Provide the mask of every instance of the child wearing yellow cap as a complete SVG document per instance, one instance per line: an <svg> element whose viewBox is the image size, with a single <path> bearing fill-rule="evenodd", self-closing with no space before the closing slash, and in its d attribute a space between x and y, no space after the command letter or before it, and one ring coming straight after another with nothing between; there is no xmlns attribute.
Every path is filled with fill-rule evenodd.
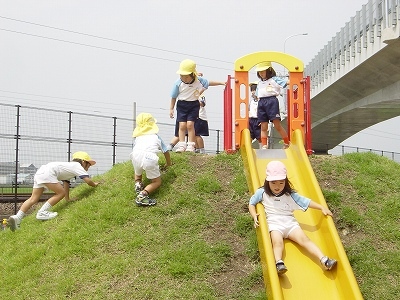
<svg viewBox="0 0 400 300"><path fill-rule="evenodd" d="M179 70L175 72L181 76L175 83L171 93L170 114L170 118L174 118L174 109L176 103L177 118L177 122L179 122L179 141L177 145L176 152L182 152L186 151L191 152L195 152L195 144L196 138L195 127L195 123L199 116L200 107L199 97L209 86L218 85L225 85L225 82L212 82L202 77L202 74L196 71L196 63L189 59L185 59L180 64ZM188 136L188 143L185 142L186 131Z"/></svg>
<svg viewBox="0 0 400 300"><path fill-rule="evenodd" d="M171 161L169 152L166 145L158 134L159 129L153 116L148 113L140 113L136 119L136 127L133 132L134 144L130 157L135 171L135 189L137 196L135 201L138 206L151 206L156 204L156 200L149 198L149 194L155 191L157 188L161 186L161 174L159 168L159 157L157 154L161 151L165 157L167 166L171 166ZM146 173L146 177L152 181L144 188L142 180L142 174L144 170Z"/></svg>
<svg viewBox="0 0 400 300"><path fill-rule="evenodd" d="M64 198L69 202L69 180L77 176L94 188L99 184L91 180L87 171L88 171L89 167L95 165L96 161L92 160L90 156L85 152L80 151L73 154L73 160L70 162L52 162L41 166L37 171L34 177L34 183L31 197L24 202L16 215L12 215L8 220L8 225L12 231L20 229L20 224L22 220L26 215L29 209L38 202L45 189L49 189L55 193L39 210L36 215L37 220L47 220L55 218L59 213L49 211L51 208ZM61 180L63 184L60 183Z"/></svg>

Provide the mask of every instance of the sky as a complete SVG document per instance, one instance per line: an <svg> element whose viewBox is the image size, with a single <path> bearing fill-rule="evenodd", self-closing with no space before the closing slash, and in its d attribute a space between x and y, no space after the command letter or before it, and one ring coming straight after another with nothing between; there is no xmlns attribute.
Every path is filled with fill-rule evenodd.
<svg viewBox="0 0 400 300"><path fill-rule="evenodd" d="M14 104L88 113L125 118L134 118L134 102L136 106L136 113L151 112L159 122L175 124L169 117L170 94L181 61L188 58L194 60L206 79L214 81L226 81L229 75L234 76L234 60L253 52L264 51L284 51L302 60L306 66L313 58L368 0L338 0L334 1L304 0L271 1L267 0L205 0L201 1L177 0L116 1L92 0L81 1L71 0L10 1L0 0L0 103ZM343 145L354 146L400 152L400 136L391 129L398 118L371 127L344 141ZM215 86L206 91L209 126L213 129L223 129L223 86ZM392 143L397 140L398 147Z"/></svg>

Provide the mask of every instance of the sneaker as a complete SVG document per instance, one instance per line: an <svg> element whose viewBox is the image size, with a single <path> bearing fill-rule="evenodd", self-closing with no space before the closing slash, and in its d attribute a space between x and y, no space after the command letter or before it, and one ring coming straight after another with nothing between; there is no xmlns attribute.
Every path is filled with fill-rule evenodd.
<svg viewBox="0 0 400 300"><path fill-rule="evenodd" d="M261 149L268 149L268 145L263 145Z"/></svg>
<svg viewBox="0 0 400 300"><path fill-rule="evenodd" d="M167 151L172 151L174 147L174 145L170 144L167 146Z"/></svg>
<svg viewBox="0 0 400 300"><path fill-rule="evenodd" d="M36 216L37 219L40 220L49 220L55 218L58 214L57 212L43 211L39 211Z"/></svg>
<svg viewBox="0 0 400 300"><path fill-rule="evenodd" d="M284 144L283 149L288 149L290 145L291 144Z"/></svg>
<svg viewBox="0 0 400 300"><path fill-rule="evenodd" d="M141 194L139 194L136 199L135 201L138 206L152 206L156 205L156 200L154 199L149 198L149 196L147 195L145 196Z"/></svg>
<svg viewBox="0 0 400 300"><path fill-rule="evenodd" d="M178 153L184 152L186 149L186 143L184 142L179 142L177 145L177 147L175 151Z"/></svg>
<svg viewBox="0 0 400 300"><path fill-rule="evenodd" d="M331 259L327 257L323 257L321 260L321 262L323 266L326 270L330 270L334 268L337 264L337 261L335 259Z"/></svg>
<svg viewBox="0 0 400 300"><path fill-rule="evenodd" d="M189 142L188 141L187 146L185 151L188 152L194 152L195 150L195 143L193 142Z"/></svg>
<svg viewBox="0 0 400 300"><path fill-rule="evenodd" d="M9 229L12 231L19 230L20 228L21 219L15 215L11 215L13 216L10 216L7 222L7 226L11 228Z"/></svg>
<svg viewBox="0 0 400 300"><path fill-rule="evenodd" d="M135 191L138 195L144 188L143 183L139 181L138 181L136 182L135 183Z"/></svg>
<svg viewBox="0 0 400 300"><path fill-rule="evenodd" d="M277 271L278 275L279 275L283 274L287 272L287 269L283 262L279 262L281 263L277 263L276 266Z"/></svg>

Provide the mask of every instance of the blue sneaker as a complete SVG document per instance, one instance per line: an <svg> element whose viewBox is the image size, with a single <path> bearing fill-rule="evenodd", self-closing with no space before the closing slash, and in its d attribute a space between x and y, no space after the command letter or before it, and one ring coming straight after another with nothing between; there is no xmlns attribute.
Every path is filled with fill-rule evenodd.
<svg viewBox="0 0 400 300"><path fill-rule="evenodd" d="M156 200L154 199L149 198L149 196L148 195L144 195L140 193L137 197L135 201L138 206L152 206L156 205Z"/></svg>

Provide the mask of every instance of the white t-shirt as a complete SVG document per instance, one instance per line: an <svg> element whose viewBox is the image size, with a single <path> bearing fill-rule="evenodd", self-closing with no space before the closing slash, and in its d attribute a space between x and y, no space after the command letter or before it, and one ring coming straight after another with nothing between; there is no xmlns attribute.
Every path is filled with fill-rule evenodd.
<svg viewBox="0 0 400 300"><path fill-rule="evenodd" d="M86 170L82 167L80 163L72 161L73 162L52 162L41 166L37 171L34 177L34 179L37 184L50 183L56 183L60 181L66 180L70 180L72 178L77 176L82 179L82 178L89 177L89 175Z"/></svg>

